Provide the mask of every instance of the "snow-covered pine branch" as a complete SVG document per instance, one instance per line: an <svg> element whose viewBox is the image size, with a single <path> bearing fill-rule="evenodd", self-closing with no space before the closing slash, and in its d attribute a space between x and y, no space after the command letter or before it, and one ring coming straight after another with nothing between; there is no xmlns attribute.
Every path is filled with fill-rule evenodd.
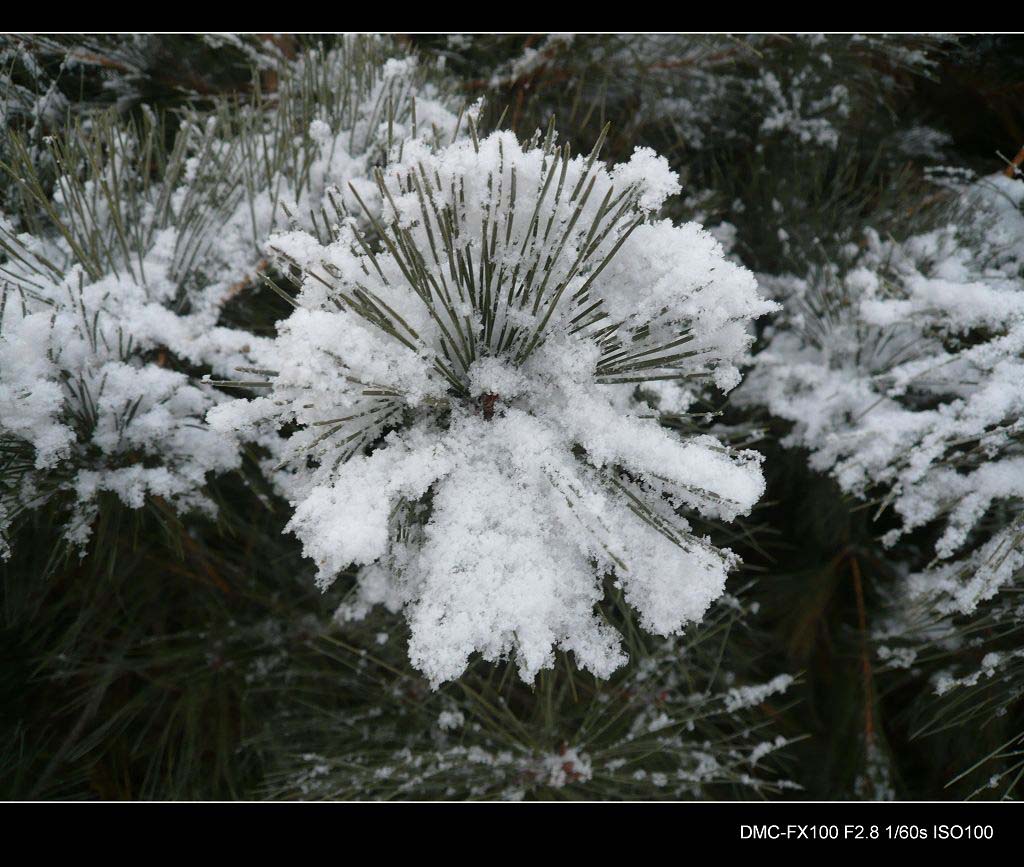
<svg viewBox="0 0 1024 867"><path fill-rule="evenodd" d="M273 619L271 652L252 660L252 638L245 641L250 680L279 701L281 709L266 730L274 734L274 747L267 750L269 795L310 799L546 798L708 798L730 793L764 798L800 786L780 776L791 739L780 732L775 722L794 700L795 679L787 675L736 674L733 660L722 661L722 640L726 635L747 634L757 606L726 593L698 624L671 638L653 638L633 628L626 637L631 662L606 680L580 676L561 662L530 685L511 677L495 677L487 664L471 665L458 682L433 691L408 665L401 636L379 630L396 619L382 612L347 626L341 639L323 623L322 643L351 664L322 669L322 653L303 653L306 642L294 633L309 631L310 623ZM287 697L316 695L310 685L324 682L323 703L307 703L297 714Z"/></svg>
<svg viewBox="0 0 1024 867"><path fill-rule="evenodd" d="M331 188L371 187L370 168L400 154L408 136L451 140L458 132L459 118L447 108L432 71L420 67L414 58L389 58L380 39L352 36L327 53L309 52L276 68L278 91L245 107L230 102L207 114L186 110L167 149L168 121L145 111L136 123L100 113L45 140L45 161L26 137L9 135L2 169L19 200L18 225L0 215L0 551L6 553L9 528L20 515L59 496L67 513L66 538L82 546L88 537L101 491L114 492L127 507L139 508L149 496L160 496L180 510L214 510L203 489L210 477L240 464L237 439L213 434L204 423L205 412L226 395L192 380L194 369L206 367L222 375L247 362L260 337L219 324L222 307L240 288L258 282L265 267L263 245L275 227L316 226Z"/></svg>
<svg viewBox="0 0 1024 867"><path fill-rule="evenodd" d="M500 110L508 103L532 105L533 117L555 116L568 125L597 123L597 117L616 116L616 134L629 140L665 134L666 145L702 152L745 141L759 151L775 145L834 151L845 131L871 122L875 113L885 109L908 80L934 74L940 52L951 40L940 35L802 34L555 34L538 35L509 57L509 48L522 42L520 36L448 36L446 50L449 55L490 73L472 83L502 96L492 102Z"/></svg>
<svg viewBox="0 0 1024 867"><path fill-rule="evenodd" d="M201 419L219 395L190 382L187 374L168 365L168 351L184 354L202 326L213 326L215 311L189 312L197 307L195 285L200 261L232 199L227 181L210 171L200 177L189 159L188 131L182 133L157 182L150 177L152 163L160 158L162 128L149 118L136 127L106 116L49 143L58 172L52 191L21 139L12 139L12 163L4 168L17 181L24 203L20 228L0 217L2 300L0 319L0 429L5 455L18 456L3 467L0 533L25 510L36 508L58 495L67 514L66 538L81 546L88 538L101 491L113 492L128 506L138 509L149 495L160 496L179 509L214 509L202 490L208 473L226 471L239 465L237 443L211 433ZM201 156L213 143L206 136L193 147Z"/></svg>
<svg viewBox="0 0 1024 867"><path fill-rule="evenodd" d="M259 346L260 396L216 407L207 418L219 430L264 441L275 428L285 434L274 479L296 509L288 528L300 538L325 587L353 563L361 567L355 596L338 615L357 618L378 602L405 611L411 630L409 657L434 685L458 677L475 651L490 661L513 655L524 680L552 665L556 648L572 652L580 666L604 677L625 661L616 632L597 610L609 575L649 630L666 636L699 619L720 593L737 558L694 533L682 512L728 521L751 510L764 488L756 453L730 450L708 434L682 437L661 426L632 397L638 383L712 384L725 392L737 385L751 320L775 308L759 296L753 275L725 259L718 243L698 225L655 220L652 215L679 189L675 174L650 150L638 149L630 161L608 170L598 159L600 141L586 158L555 145L553 132L524 146L508 131L480 138L470 122L470 137L439 150L410 140L401 162L376 176L383 217L365 207L369 235L338 207L329 243L303 231L277 235L268 246L278 260L291 266L302 287L272 346Z"/></svg>
<svg viewBox="0 0 1024 867"><path fill-rule="evenodd" d="M770 330L769 342L744 386L744 399L765 403L772 414L794 423L785 443L810 449L811 466L832 473L844 491L875 500L876 515L892 508L899 524L882 538L888 546L919 530L932 545L914 565L883 634L904 637L915 630L919 642L934 646L953 641L966 617L1011 626L1019 617L1019 603L991 601L1021 578L1024 554L1024 181L1001 174L954 186L959 203L948 223L899 241L868 230L861 246L850 245L843 260L806 277L787 276L762 280L783 302L787 312ZM1018 657L1012 652L996 655L1005 662ZM945 676L946 688L957 679Z"/></svg>

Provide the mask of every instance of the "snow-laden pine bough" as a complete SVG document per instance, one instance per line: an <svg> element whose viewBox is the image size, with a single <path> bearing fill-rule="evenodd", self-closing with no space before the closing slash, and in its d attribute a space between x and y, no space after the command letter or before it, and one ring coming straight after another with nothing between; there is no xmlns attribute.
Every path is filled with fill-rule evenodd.
<svg viewBox="0 0 1024 867"><path fill-rule="evenodd" d="M555 145L553 131L524 145L509 131L480 138L470 122L470 138L439 150L408 141L402 161L375 176L383 215L366 206L367 233L338 206L329 236L297 231L275 236L269 249L301 286L295 297L278 287L295 309L238 384L260 390L259 396L218 406L207 415L213 428L261 442L273 452L272 478L295 508L288 528L299 537L325 588L353 564L360 567L355 594L338 612L342 619L361 616L376 603L405 612L410 628L409 657L434 685L458 677L475 651L489 661L513 656L524 680L553 665L555 649L572 651L579 666L605 677L625 661L617 633L598 608L608 579L653 633L669 635L698 620L721 593L736 557L695 532L684 513L728 521L748 512L765 490L757 453L731 449L709 434L680 435L666 428L636 395L640 384L676 384L677 413L705 386L731 390L750 343L749 322L776 306L760 297L753 274L725 259L720 244L697 224L676 225L652 216L679 187L665 160L639 148L629 162L607 169L598 159L600 140L586 157Z"/></svg>
<svg viewBox="0 0 1024 867"><path fill-rule="evenodd" d="M209 431L204 413L227 395L192 379L197 368L226 374L245 362L261 337L221 324L224 304L245 287L258 283L266 266L263 245L274 228L317 225L332 189L372 189L371 167L399 156L408 137L451 141L461 121L449 108L433 72L410 58L389 58L380 39L352 37L330 52L308 52L277 68L277 91L244 106L226 102L207 114L184 110L168 149L167 121L147 112L135 123L105 113L71 126L39 148L30 137L8 136L3 170L20 206L9 219L0 214L0 556L10 552L8 539L18 518L50 502L62 513L66 540L82 547L89 537L104 491L135 510L156 496L177 510L212 512L215 505L204 489L211 477L240 466L240 442Z"/></svg>
<svg viewBox="0 0 1024 867"><path fill-rule="evenodd" d="M445 52L485 73L468 85L486 91L493 105L516 104L517 114L537 118L557 117L567 130L600 125L599 117L614 117L619 139L653 142L666 135L667 141L691 154L731 146L761 151L766 147L798 148L801 172L814 150L820 158L835 150L851 128L862 134L874 115L891 119L897 93L915 78L932 78L950 38L933 34L876 35L868 34L553 34L537 34L524 47L519 36L449 34Z"/></svg>
<svg viewBox="0 0 1024 867"><path fill-rule="evenodd" d="M406 680L374 693L368 703L347 705L341 718L329 712L294 714L275 722L289 745L268 774L266 793L272 798L331 799L491 799L514 800L560 797L606 799L641 797L652 799L699 799L736 791L746 796L769 797L800 787L779 775L780 760L794 740L774 732L756 708L783 708L792 678L784 674L753 686L721 688L704 681L706 661L690 637L729 605L720 606L686 636L658 640L612 682L580 677L578 694L568 691L553 707L560 737L552 746L551 728L513 717L514 724L495 726L484 701L458 701L457 692L441 690L427 694L424 682ZM367 667L377 670L379 648L373 650ZM294 691L294 682L284 681L278 694ZM341 670L335 684L344 688L346 674ZM392 657L394 672L401 672L402 661ZM738 620L750 613L734 608Z"/></svg>
<svg viewBox="0 0 1024 867"><path fill-rule="evenodd" d="M891 547L913 535L924 548L893 605L891 624L879 627L880 642L912 636L911 647L881 647L884 658L895 665L912 666L920 649L933 658L937 649L977 648L980 667L959 655L967 674L945 671L936 680L937 691L1006 679L1012 684L995 703L978 701L979 708L1000 708L1024 693L1024 650L1015 638L1024 616L1018 597L1024 558L1024 179L1002 174L967 183L959 180L952 186L958 203L947 223L899 241L868 230L861 245L850 245L843 260L806 277L761 278L787 311L769 328L768 341L742 391L743 399L765 403L771 413L794 423L785 443L810 449L811 467L831 473L844 491L874 501L876 517L892 509L898 523L881 541ZM998 649L983 653L990 638Z"/></svg>

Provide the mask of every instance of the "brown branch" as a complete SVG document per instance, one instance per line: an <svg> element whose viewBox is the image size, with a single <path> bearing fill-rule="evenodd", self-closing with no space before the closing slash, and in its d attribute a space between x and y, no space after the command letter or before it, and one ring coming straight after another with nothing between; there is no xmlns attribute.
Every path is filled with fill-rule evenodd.
<svg viewBox="0 0 1024 867"><path fill-rule="evenodd" d="M865 704L865 739L870 743L874 737L873 698L873 676L867 644L867 623L865 601L859 563L855 555L851 555L849 559L855 590L858 613L858 621L861 638L861 655Z"/></svg>
<svg viewBox="0 0 1024 867"><path fill-rule="evenodd" d="M266 259L261 259L259 263L255 266L254 273L247 275L242 279L231 285L227 292L226 299L232 298L240 292L254 283L259 275L269 267L270 262Z"/></svg>

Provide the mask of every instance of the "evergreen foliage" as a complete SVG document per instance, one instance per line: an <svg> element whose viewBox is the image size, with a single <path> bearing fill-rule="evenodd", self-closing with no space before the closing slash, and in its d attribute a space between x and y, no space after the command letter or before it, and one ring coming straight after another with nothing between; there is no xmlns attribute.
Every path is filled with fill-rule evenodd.
<svg viewBox="0 0 1024 867"><path fill-rule="evenodd" d="M1024 192L1020 41L1013 37L709 35L165 36L0 36L0 794L7 798L205 799L210 798L552 799L771 798L1018 798L1024 791L1024 376Z"/></svg>

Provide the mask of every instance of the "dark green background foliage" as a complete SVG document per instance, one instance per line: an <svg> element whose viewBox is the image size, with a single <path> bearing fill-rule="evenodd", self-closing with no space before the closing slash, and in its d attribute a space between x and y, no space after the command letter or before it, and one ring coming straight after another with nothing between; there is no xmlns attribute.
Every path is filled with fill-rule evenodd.
<svg viewBox="0 0 1024 867"><path fill-rule="evenodd" d="M569 658L528 688L516 680L510 666L475 665L462 680L433 693L406 663L402 620L382 614L343 632L324 629L345 585L322 597L293 537L282 534L288 506L273 497L250 460L241 473L211 483L221 508L217 520L183 520L158 500L135 512L107 501L84 558L63 548L45 509L19 525L11 559L0 566L0 795L7 798L499 797L511 785L530 797L653 798L668 794L629 774L556 789L450 755L408 790L381 772L400 751L437 758L431 729L441 711L456 708L469 719L465 747L545 753L585 741L592 756L616 751L638 701L628 670L605 685L575 671ZM576 150L587 150L605 124L612 123L603 158L619 162L642 144L668 156L686 189L670 216L736 226L736 253L752 270L777 273L818 263L869 225L899 237L933 219L944 203L924 177L928 167L954 164L983 174L998 171L1024 144L1024 42L1015 37L833 39L831 68L815 71L815 87L847 86L851 94L849 114L829 119L839 138L828 148L761 131L765 106L749 83L770 70L786 89L813 59L802 41L791 37L578 37L569 43L532 36L409 36L395 37L402 47L443 63L468 102L486 96L485 118L527 135L552 119ZM800 677L781 703L760 706L745 725L793 740L768 775L798 783L800 798L868 798L887 788L898 798L963 798L1022 759L1005 745L1024 733L1024 711L1019 700L1000 716L974 723L969 708L937 704L922 676L879 668L869 630L893 585L897 567L878 540L887 527L807 465L806 454L781 447L785 425L726 408L722 421L746 430L760 425L769 491L753 516L727 539L746 564L732 585L747 611L719 612L683 640L692 690L710 689L721 670L753 684L785 671ZM5 72L24 98L52 86L65 98L39 134L58 132L68 118L111 104L121 112L164 111L273 86L273 62L323 39L290 36L215 44L197 37L64 37L3 38ZM283 311L280 300L255 286L225 311L225 322L266 331ZM700 791L703 797L789 797L795 790L743 786L738 774ZM901 132L923 124L949 135L934 151L909 155L897 145ZM710 715L695 722L699 741L727 743L737 722ZM686 762L638 742L627 757L649 771ZM682 126L660 100L704 93L709 101ZM623 623L632 656L642 660L658 644ZM1021 795L1024 785L1011 774L997 794ZM511 64L527 50L538 51L526 72ZM85 61L61 67L69 50ZM670 707L674 697L660 694L649 700ZM911 50L927 64L904 62Z"/></svg>

